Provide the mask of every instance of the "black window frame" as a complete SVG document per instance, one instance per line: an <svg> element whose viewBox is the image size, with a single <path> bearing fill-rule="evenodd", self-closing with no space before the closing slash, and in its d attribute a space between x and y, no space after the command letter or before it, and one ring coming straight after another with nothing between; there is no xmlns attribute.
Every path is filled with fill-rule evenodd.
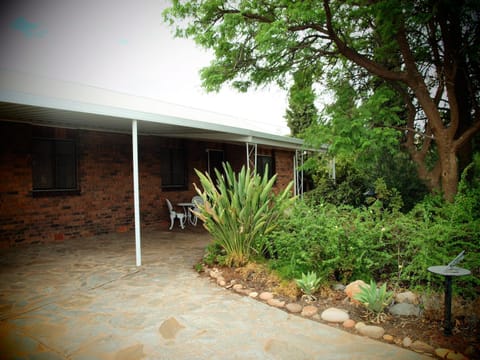
<svg viewBox="0 0 480 360"><path fill-rule="evenodd" d="M275 173L275 157L272 153L272 155L265 155L261 154L263 155L257 155L257 167L256 172L262 177L264 176L266 163L267 164L269 165L269 172L268 177L271 178Z"/></svg>
<svg viewBox="0 0 480 360"><path fill-rule="evenodd" d="M161 186L163 191L188 190L188 179L187 158L187 154L185 148L162 148L160 158L161 176L162 182ZM176 182L181 178L181 182ZM180 159L182 163L178 163ZM178 169L174 167L178 165ZM181 168L181 172L177 171Z"/></svg>
<svg viewBox="0 0 480 360"><path fill-rule="evenodd" d="M78 155L76 139L66 138L32 137L32 149L31 153L32 157L32 194L34 197L41 196L69 195L76 195L80 194L78 174ZM49 145L49 153L40 154L36 150L41 143ZM47 173L47 185L41 186L42 181L39 178ZM66 153L61 148L66 144L70 145L70 152ZM68 178L71 182L71 185L60 183Z"/></svg>

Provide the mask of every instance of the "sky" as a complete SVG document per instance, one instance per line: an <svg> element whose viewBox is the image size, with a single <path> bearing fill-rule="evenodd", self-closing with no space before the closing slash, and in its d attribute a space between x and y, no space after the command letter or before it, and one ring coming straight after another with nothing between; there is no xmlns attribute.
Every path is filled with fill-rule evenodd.
<svg viewBox="0 0 480 360"><path fill-rule="evenodd" d="M70 81L129 94L146 97L232 116L232 126L244 127L279 135L287 135L289 131L284 116L287 105L287 93L274 86L241 94L227 86L218 93L206 93L201 87L199 70L208 65L212 57L207 51L199 48L191 40L174 38L172 29L162 21L162 12L168 5L168 0L40 0L2 0L0 7L0 68L32 74L59 80Z"/></svg>

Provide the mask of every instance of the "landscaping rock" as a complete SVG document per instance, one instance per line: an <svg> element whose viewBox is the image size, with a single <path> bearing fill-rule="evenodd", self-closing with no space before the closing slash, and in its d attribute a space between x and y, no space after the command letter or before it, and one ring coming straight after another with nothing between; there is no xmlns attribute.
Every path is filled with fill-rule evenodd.
<svg viewBox="0 0 480 360"><path fill-rule="evenodd" d="M305 306L302 310L301 315L307 317L311 317L318 313L318 308L312 305L307 305L309 306Z"/></svg>
<svg viewBox="0 0 480 360"><path fill-rule="evenodd" d="M385 342L393 343L394 341L394 337L392 335L386 334L384 335L383 336L383 340L387 341Z"/></svg>
<svg viewBox="0 0 480 360"><path fill-rule="evenodd" d="M410 337L405 337L402 342L402 344L403 346L408 348L409 347L412 345L412 341Z"/></svg>
<svg viewBox="0 0 480 360"><path fill-rule="evenodd" d="M437 348L436 350L435 348L435 353L438 357L442 359L453 360L469 360L466 356L461 353L449 349L443 348Z"/></svg>
<svg viewBox="0 0 480 360"><path fill-rule="evenodd" d="M357 330L361 335L366 336L367 336L374 339L378 339L382 338L385 332L385 331L382 327L378 326L368 325L364 325L357 329Z"/></svg>
<svg viewBox="0 0 480 360"><path fill-rule="evenodd" d="M322 320L335 323L342 323L347 320L349 319L349 317L348 313L343 310L335 308L329 308L325 310L324 310L321 315Z"/></svg>
<svg viewBox="0 0 480 360"><path fill-rule="evenodd" d="M218 285L223 287L226 286L226 282L224 278L221 276L220 276L216 278L216 281Z"/></svg>
<svg viewBox="0 0 480 360"><path fill-rule="evenodd" d="M353 328L355 327L356 323L353 319L348 319L344 321L342 325L343 325L343 327L348 329Z"/></svg>
<svg viewBox="0 0 480 360"><path fill-rule="evenodd" d="M400 303L393 305L389 310L390 314L391 314L395 316L419 316L420 314L420 310L419 306L411 304L412 303Z"/></svg>
<svg viewBox="0 0 480 360"><path fill-rule="evenodd" d="M254 292L256 291L252 292L249 292L248 296L252 298L257 298L258 296L258 292Z"/></svg>
<svg viewBox="0 0 480 360"><path fill-rule="evenodd" d="M339 283L332 285L332 289L335 291L344 291L346 287L346 286L340 283Z"/></svg>
<svg viewBox="0 0 480 360"><path fill-rule="evenodd" d="M355 303L360 303L352 297L354 296L354 295L359 293L361 290L360 286L364 287L369 285L367 285L363 280L357 280L347 285L345 289L345 292L347 296L351 301Z"/></svg>
<svg viewBox="0 0 480 360"><path fill-rule="evenodd" d="M232 285L234 286L232 287L234 291L238 292L240 292L238 291L243 289L243 285L241 284L234 284L236 285Z"/></svg>
<svg viewBox="0 0 480 360"><path fill-rule="evenodd" d="M269 292L262 292L259 296L260 299L266 301L273 298L273 294Z"/></svg>
<svg viewBox="0 0 480 360"><path fill-rule="evenodd" d="M419 304L419 300L417 295L410 291L405 291L407 292L398 293L395 297L395 302L398 303L405 303L417 305Z"/></svg>
<svg viewBox="0 0 480 360"><path fill-rule="evenodd" d="M302 311L303 307L302 305L295 303L290 303L286 305L286 308L289 312L294 313L300 313Z"/></svg>
<svg viewBox="0 0 480 360"><path fill-rule="evenodd" d="M283 308L285 305L285 301L277 300L279 299L271 298L273 299L268 299L267 302L268 305L273 306L279 308Z"/></svg>
<svg viewBox="0 0 480 360"><path fill-rule="evenodd" d="M363 327L367 325L363 322L359 322L355 325L355 329L358 330L362 327Z"/></svg>
<svg viewBox="0 0 480 360"><path fill-rule="evenodd" d="M209 274L211 278L217 279L218 277L222 275L220 271L217 270L219 269L214 269L210 270Z"/></svg>
<svg viewBox="0 0 480 360"><path fill-rule="evenodd" d="M434 348L430 345L418 340L412 343L410 347L413 350L417 352L434 354L433 353L435 352Z"/></svg>

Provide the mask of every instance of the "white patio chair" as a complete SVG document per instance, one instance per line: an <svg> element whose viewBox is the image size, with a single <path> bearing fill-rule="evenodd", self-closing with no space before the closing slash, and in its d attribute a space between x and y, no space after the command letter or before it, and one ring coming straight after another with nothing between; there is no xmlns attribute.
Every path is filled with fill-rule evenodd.
<svg viewBox="0 0 480 360"><path fill-rule="evenodd" d="M171 203L168 199L165 199L169 210L169 212L171 224L169 228L170 231L173 228L175 219L178 219L180 224L180 226L183 230L185 228L185 224L186 218L184 213L175 212Z"/></svg>
<svg viewBox="0 0 480 360"><path fill-rule="evenodd" d="M204 202L201 196L197 195L193 197L191 201L194 206L190 211L191 213L191 224L195 226L197 225L198 219L194 212L199 212L200 210L198 206L201 205L203 205Z"/></svg>

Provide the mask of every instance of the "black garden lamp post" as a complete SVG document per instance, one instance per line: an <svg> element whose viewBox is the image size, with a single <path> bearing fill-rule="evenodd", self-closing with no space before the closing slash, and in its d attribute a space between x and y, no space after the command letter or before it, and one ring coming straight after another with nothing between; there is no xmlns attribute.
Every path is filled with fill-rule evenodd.
<svg viewBox="0 0 480 360"><path fill-rule="evenodd" d="M471 274L469 270L461 268L456 266L464 257L465 251L462 251L459 255L446 266L432 266L428 268L430 272L444 276L445 276L445 298L444 321L445 322L444 329L444 335L448 336L452 335L451 310L452 292L452 278L455 276L463 276Z"/></svg>

